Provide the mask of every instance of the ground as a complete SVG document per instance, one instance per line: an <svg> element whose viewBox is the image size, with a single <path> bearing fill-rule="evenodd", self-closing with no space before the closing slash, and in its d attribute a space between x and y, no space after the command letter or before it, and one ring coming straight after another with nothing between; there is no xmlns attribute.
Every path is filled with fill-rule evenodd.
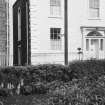
<svg viewBox="0 0 105 105"><path fill-rule="evenodd" d="M47 97L44 95L30 95L28 96L18 96L8 97L2 98L1 96L0 101L0 105L43 105L48 102L46 101Z"/></svg>

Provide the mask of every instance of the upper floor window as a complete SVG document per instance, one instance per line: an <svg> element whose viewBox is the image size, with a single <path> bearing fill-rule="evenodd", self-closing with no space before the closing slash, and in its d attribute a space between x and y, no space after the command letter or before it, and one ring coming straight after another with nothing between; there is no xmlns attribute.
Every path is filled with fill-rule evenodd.
<svg viewBox="0 0 105 105"><path fill-rule="evenodd" d="M100 7L99 4L99 0L89 0L89 7L90 17L93 18L99 18L99 11Z"/></svg>
<svg viewBox="0 0 105 105"><path fill-rule="evenodd" d="M62 28L50 28L50 35L51 45L51 49L54 50L61 50L61 39L60 35L61 31L60 33L61 29Z"/></svg>
<svg viewBox="0 0 105 105"><path fill-rule="evenodd" d="M50 0L50 15L56 17L57 17L61 15L61 0Z"/></svg>

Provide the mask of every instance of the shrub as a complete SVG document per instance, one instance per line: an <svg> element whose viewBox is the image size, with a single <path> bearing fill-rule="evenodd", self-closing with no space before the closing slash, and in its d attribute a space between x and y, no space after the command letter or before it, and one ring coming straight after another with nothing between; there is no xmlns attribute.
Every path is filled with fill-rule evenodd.
<svg viewBox="0 0 105 105"><path fill-rule="evenodd" d="M67 78L69 81L69 77L66 71L65 66L61 65L53 64L43 64L45 65L29 66L28 67L18 66L20 67L16 66L12 67L0 68L0 83L3 83L4 84L3 89L4 87L7 88L9 83L10 84L14 87L15 91L19 85L21 85L21 88L22 94L30 94L31 92L31 88L33 88L37 93L42 94L46 93L47 90L45 85L44 84L44 83L48 83L49 81L49 83L57 80L62 81L66 81ZM35 86L32 86L32 84L35 84ZM16 92L17 91L12 92L14 93L15 95L16 93L13 92ZM38 83L41 83L39 86ZM22 82L23 79L23 84Z"/></svg>
<svg viewBox="0 0 105 105"><path fill-rule="evenodd" d="M61 83L64 84L62 83L70 82L76 79L82 79L86 78L90 81L98 81L100 76L105 75L105 60L89 60L87 61L76 61L69 64L69 66L65 66L57 64L47 64L34 66L22 67L24 66L15 67L17 66L13 67L0 68L0 84L2 83L4 84L3 88L7 88L8 83L10 83L14 88L14 90L16 90L19 85L21 85L21 93L24 94L39 94L45 94L49 92L50 91L54 91L53 87L54 88L61 85ZM15 94L15 91L14 92L11 93ZM82 84L81 86L83 86Z"/></svg>
<svg viewBox="0 0 105 105"><path fill-rule="evenodd" d="M51 94L51 97L49 97L49 105L52 104L56 105L54 104L62 105L60 104L67 105L77 105L75 104L79 105L77 104L82 105L104 105L105 103L105 81L103 77L101 79L100 77L98 81L91 81L91 80L86 78L82 79L76 79L70 82L66 83L60 83L60 85L56 86L55 87L50 94ZM101 85L100 83L101 80Z"/></svg>
<svg viewBox="0 0 105 105"><path fill-rule="evenodd" d="M11 94L9 89L5 88L1 88L0 91L0 97L6 97L10 95Z"/></svg>
<svg viewBox="0 0 105 105"><path fill-rule="evenodd" d="M77 61L70 63L68 67L68 71L70 71L70 75L72 79L74 78L79 79L83 79L84 77L93 78L91 79L96 79L102 75L104 75L105 73L105 60L88 60L86 61Z"/></svg>
<svg viewBox="0 0 105 105"><path fill-rule="evenodd" d="M66 72L65 71L65 66L56 64L43 64L45 65L41 65L35 66L33 68L33 73L37 74L38 76L39 74L40 80L41 81L52 82L52 81L65 79ZM32 70L31 71L32 73Z"/></svg>
<svg viewBox="0 0 105 105"><path fill-rule="evenodd" d="M48 89L45 84L41 83L36 83L38 84L34 84L32 85L33 89L32 93L35 94L46 94L48 90Z"/></svg>
<svg viewBox="0 0 105 105"><path fill-rule="evenodd" d="M32 94L32 86L27 85L25 86L21 86L20 91L21 94L24 95L28 95Z"/></svg>

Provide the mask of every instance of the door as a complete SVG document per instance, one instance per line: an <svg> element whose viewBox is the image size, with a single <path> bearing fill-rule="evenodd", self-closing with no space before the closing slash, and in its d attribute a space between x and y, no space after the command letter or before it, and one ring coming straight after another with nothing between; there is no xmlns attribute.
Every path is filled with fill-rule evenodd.
<svg viewBox="0 0 105 105"><path fill-rule="evenodd" d="M91 39L90 48L90 50L91 58L95 59L99 57L99 39Z"/></svg>

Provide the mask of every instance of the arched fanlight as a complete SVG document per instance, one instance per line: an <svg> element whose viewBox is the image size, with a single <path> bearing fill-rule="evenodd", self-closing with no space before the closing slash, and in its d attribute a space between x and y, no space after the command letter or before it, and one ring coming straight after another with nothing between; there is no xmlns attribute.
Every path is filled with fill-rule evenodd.
<svg viewBox="0 0 105 105"><path fill-rule="evenodd" d="M103 35L99 32L97 31L94 31L90 32L86 35L89 36L101 36Z"/></svg>

